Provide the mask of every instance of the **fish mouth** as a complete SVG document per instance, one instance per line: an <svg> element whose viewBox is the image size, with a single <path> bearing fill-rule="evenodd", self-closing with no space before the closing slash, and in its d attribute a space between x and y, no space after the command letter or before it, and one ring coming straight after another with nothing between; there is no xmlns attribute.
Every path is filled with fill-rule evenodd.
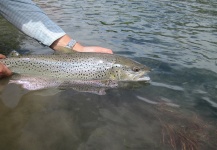
<svg viewBox="0 0 217 150"><path fill-rule="evenodd" d="M133 80L138 81L150 81L151 80L149 76L146 74L143 73L139 74L135 76L134 76Z"/></svg>
<svg viewBox="0 0 217 150"><path fill-rule="evenodd" d="M150 81L151 80L149 76L145 75L137 79L137 81Z"/></svg>

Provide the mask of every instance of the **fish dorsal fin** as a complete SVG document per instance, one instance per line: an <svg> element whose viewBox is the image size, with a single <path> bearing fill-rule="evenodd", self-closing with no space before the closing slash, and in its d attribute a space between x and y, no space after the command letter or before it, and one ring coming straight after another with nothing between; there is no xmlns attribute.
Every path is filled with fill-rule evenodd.
<svg viewBox="0 0 217 150"><path fill-rule="evenodd" d="M17 57L22 56L15 50L14 50L10 52L8 56L9 57Z"/></svg>

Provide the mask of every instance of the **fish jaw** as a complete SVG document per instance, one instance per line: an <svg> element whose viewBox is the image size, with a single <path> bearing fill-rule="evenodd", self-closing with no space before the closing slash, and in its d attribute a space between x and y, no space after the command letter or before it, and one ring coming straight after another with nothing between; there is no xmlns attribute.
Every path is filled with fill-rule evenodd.
<svg viewBox="0 0 217 150"><path fill-rule="evenodd" d="M141 77L136 80L137 81L144 81L149 82L150 81L150 77L146 75L145 75Z"/></svg>
<svg viewBox="0 0 217 150"><path fill-rule="evenodd" d="M113 76L115 77L111 76L114 78L116 79L114 80L123 81L136 81L134 82L141 81L146 81L146 82L150 81L150 77L148 76L148 72L150 71L143 69L145 70L142 70L138 72L134 72L133 70L129 69L124 70L120 69L119 70L114 72L117 73Z"/></svg>
<svg viewBox="0 0 217 150"><path fill-rule="evenodd" d="M133 78L134 81L148 81L146 82L150 81L150 77L147 75L147 71L143 71L140 73L136 74Z"/></svg>

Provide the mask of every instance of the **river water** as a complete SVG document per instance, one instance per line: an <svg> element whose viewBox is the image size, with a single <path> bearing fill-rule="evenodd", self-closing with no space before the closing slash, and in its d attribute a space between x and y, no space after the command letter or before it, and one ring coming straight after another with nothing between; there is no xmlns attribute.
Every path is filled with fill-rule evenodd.
<svg viewBox="0 0 217 150"><path fill-rule="evenodd" d="M108 90L106 95L100 95L77 92L69 89L56 93L49 91L33 91L22 94L21 86L11 85L6 92L3 85L7 83L7 79L1 79L0 106L0 150L50 150L137 150L164 150L172 149L177 150L216 149L217 145L217 31L217 0L186 0L182 1L174 0L122 0L118 1L112 0L82 0L78 1L70 0L34 0L38 5L59 25L71 36L84 45L97 45L110 48L114 53L134 59L152 68L150 75L152 81L149 85L141 83L135 84L122 88ZM34 40L24 35L18 31L4 19L0 17L0 53L8 54L13 48L24 54L28 53L37 54L50 54L52 50L39 44Z"/></svg>

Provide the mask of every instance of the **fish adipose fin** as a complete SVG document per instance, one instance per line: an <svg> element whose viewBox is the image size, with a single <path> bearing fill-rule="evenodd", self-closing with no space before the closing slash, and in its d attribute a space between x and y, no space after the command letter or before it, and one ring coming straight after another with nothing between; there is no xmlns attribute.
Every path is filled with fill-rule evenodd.
<svg viewBox="0 0 217 150"><path fill-rule="evenodd" d="M14 51L11 51L7 57L17 57L21 56L16 50L12 50Z"/></svg>

